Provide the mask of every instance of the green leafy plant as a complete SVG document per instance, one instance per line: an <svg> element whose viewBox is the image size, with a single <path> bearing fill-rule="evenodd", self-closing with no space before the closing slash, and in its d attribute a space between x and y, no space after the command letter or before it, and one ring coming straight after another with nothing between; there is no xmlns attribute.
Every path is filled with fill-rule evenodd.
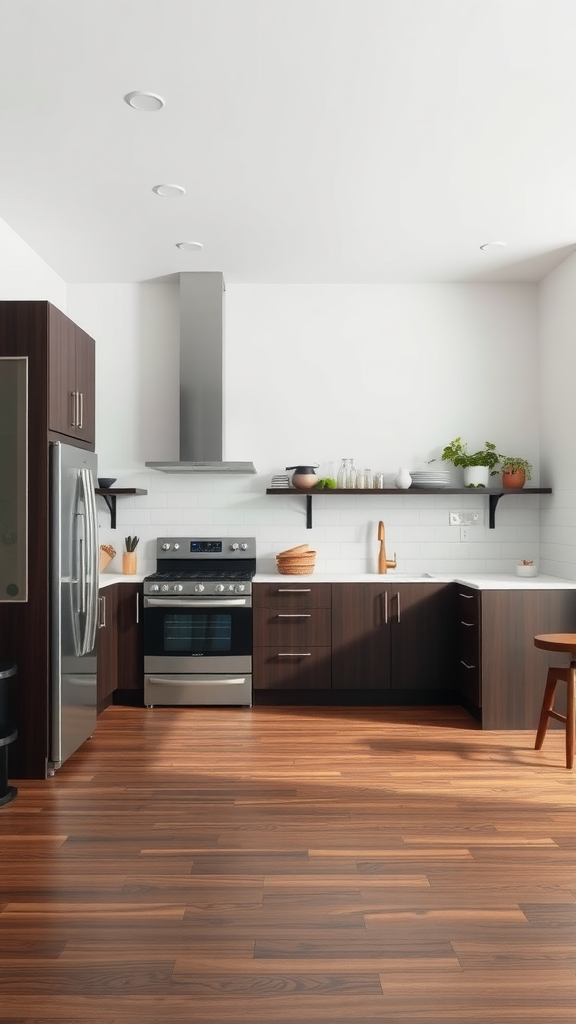
<svg viewBox="0 0 576 1024"><path fill-rule="evenodd" d="M131 552L135 551L137 546L139 542L139 538L136 536L129 536L125 538L125 547L127 552Z"/></svg>
<svg viewBox="0 0 576 1024"><path fill-rule="evenodd" d="M336 489L337 485L336 480L328 477L319 479L317 484L315 485L315 489Z"/></svg>
<svg viewBox="0 0 576 1024"><path fill-rule="evenodd" d="M485 466L489 468L491 477L498 474L495 468L501 461L501 457L496 450L496 445L490 442L485 442L485 447L473 453L468 452L467 444L462 442L462 438L458 437L443 449L441 460L452 462L454 466L461 467L468 467Z"/></svg>
<svg viewBox="0 0 576 1024"><path fill-rule="evenodd" d="M526 460L520 457L500 455L499 458L499 462L503 470L508 469L512 471L516 471L524 468L526 480L532 480L532 465Z"/></svg>

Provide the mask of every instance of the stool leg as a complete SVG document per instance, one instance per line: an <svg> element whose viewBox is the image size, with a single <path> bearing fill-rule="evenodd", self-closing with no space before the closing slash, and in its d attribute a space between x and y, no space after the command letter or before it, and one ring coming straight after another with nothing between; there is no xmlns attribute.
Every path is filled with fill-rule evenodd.
<svg viewBox="0 0 576 1024"><path fill-rule="evenodd" d="M542 748L543 742L547 731L549 720L549 711L553 709L555 695L557 684L557 677L555 668L549 668L547 678L535 744L535 749L538 750Z"/></svg>
<svg viewBox="0 0 576 1024"><path fill-rule="evenodd" d="M576 661L571 661L567 676L567 704L566 727L566 766L569 770L573 767L574 759L576 726L575 717L575 699L576 677Z"/></svg>

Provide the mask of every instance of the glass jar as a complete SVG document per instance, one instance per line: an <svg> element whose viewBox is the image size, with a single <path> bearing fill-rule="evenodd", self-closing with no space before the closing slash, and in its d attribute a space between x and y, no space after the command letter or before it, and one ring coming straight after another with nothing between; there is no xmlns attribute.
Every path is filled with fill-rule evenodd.
<svg viewBox="0 0 576 1024"><path fill-rule="evenodd" d="M354 465L354 460L349 458L348 474L347 489L355 489L357 486L357 471Z"/></svg>
<svg viewBox="0 0 576 1024"><path fill-rule="evenodd" d="M338 489L346 489L348 485L348 479L350 459L342 459L337 476L337 485Z"/></svg>
<svg viewBox="0 0 576 1024"><path fill-rule="evenodd" d="M371 469L365 467L364 472L364 487L367 489L373 489L373 475Z"/></svg>
<svg viewBox="0 0 576 1024"><path fill-rule="evenodd" d="M383 490L385 487L385 476L383 472L378 471L374 473L373 482L373 489Z"/></svg>

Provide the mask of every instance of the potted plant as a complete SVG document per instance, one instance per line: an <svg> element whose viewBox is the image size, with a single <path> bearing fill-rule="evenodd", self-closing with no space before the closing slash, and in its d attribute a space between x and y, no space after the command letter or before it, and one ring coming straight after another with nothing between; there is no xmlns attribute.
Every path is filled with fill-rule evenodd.
<svg viewBox="0 0 576 1024"><path fill-rule="evenodd" d="M532 465L526 460L520 457L500 455L499 460L502 470L502 481L505 488L517 489L522 488L527 480L531 480Z"/></svg>
<svg viewBox="0 0 576 1024"><path fill-rule="evenodd" d="M442 460L452 462L454 466L463 467L464 471L464 486L469 487L487 487L489 482L489 477L497 474L496 466L500 463L501 459L496 450L495 444L486 441L484 448L469 454L467 444L462 442L462 438L458 437L443 449Z"/></svg>

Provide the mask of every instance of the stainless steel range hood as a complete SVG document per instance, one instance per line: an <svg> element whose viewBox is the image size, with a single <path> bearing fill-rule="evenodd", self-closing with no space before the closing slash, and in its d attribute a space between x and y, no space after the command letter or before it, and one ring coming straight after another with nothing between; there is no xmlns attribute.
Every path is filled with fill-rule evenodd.
<svg viewBox="0 0 576 1024"><path fill-rule="evenodd" d="M224 298L225 288L223 276L220 272L191 272L180 274L180 460L176 462L146 462L146 466L165 473L256 473L253 462L223 461L223 439L224 417L223 388Z"/></svg>

